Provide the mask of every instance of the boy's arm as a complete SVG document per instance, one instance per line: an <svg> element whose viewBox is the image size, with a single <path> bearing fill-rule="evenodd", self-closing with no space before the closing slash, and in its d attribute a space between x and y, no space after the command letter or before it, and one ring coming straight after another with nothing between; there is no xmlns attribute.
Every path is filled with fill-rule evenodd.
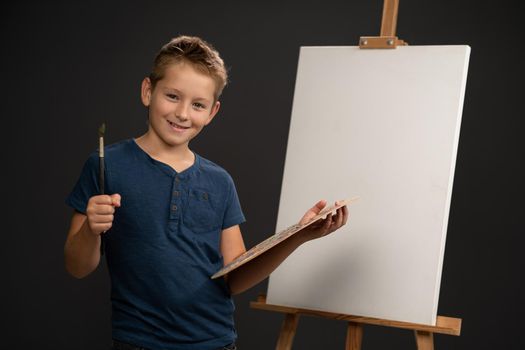
<svg viewBox="0 0 525 350"><path fill-rule="evenodd" d="M75 277L82 278L86 276L96 269L100 261L100 249L101 239L100 235L111 228L114 217L115 208L120 206L120 194L114 194L112 195L99 195L91 197L87 204L86 215L79 212L74 212L71 221L70 227L64 249L65 265L68 272Z"/></svg>
<svg viewBox="0 0 525 350"><path fill-rule="evenodd" d="M83 278L95 270L99 263L100 259L100 248L101 240L100 236L93 233L89 227L86 215L78 212L74 212L71 221L70 227L64 248L65 266L67 271L73 276L77 278Z"/></svg>
<svg viewBox="0 0 525 350"><path fill-rule="evenodd" d="M348 218L348 208L345 206L336 211L334 217L330 214L323 220L321 220L307 227L274 247L266 252L234 270L227 275L227 280L232 294L238 294L252 287L266 278L296 249L302 244L310 240L318 238L328 234L336 230L345 224ZM224 260L224 265L226 265L240 255L245 252L244 244L239 226L233 226L233 227L223 230L221 240L221 250ZM320 201L304 215L299 224L305 223L320 212L326 205L326 201Z"/></svg>

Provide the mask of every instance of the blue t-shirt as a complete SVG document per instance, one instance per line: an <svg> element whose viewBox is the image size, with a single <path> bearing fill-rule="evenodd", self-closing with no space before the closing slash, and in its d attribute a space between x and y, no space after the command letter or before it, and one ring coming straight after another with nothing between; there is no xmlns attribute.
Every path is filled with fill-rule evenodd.
<svg viewBox="0 0 525 350"><path fill-rule="evenodd" d="M112 321L113 339L151 349L216 349L234 342L236 338L233 317L234 305L228 288L224 279L213 280L209 277L224 265L220 249L220 236L223 229L242 223L244 218L233 181L226 171L214 163L195 154L195 162L191 167L179 173L166 164L152 158L138 146L132 138L109 146L105 147L105 192L109 194L117 193L121 195L121 207L116 209L112 228L102 235L105 243L106 259L111 281ZM99 193L98 180L98 153L94 152L86 162L79 179L65 203L84 214L89 198Z"/></svg>

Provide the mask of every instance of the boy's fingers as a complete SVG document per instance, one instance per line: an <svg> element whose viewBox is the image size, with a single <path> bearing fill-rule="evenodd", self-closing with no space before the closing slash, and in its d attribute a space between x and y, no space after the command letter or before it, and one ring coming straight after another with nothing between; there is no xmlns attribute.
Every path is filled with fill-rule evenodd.
<svg viewBox="0 0 525 350"><path fill-rule="evenodd" d="M309 209L307 213L309 214L313 214L312 217L320 213L322 209L326 206L327 202L324 200L320 200L320 201L316 203L313 207Z"/></svg>
<svg viewBox="0 0 525 350"><path fill-rule="evenodd" d="M111 204L117 207L120 207L121 205L121 198L120 194L117 193L112 195L111 196L112 203Z"/></svg>
<svg viewBox="0 0 525 350"><path fill-rule="evenodd" d="M311 210L315 212L317 214L325 207L327 203L326 200L321 200L315 204L316 205L309 210Z"/></svg>
<svg viewBox="0 0 525 350"><path fill-rule="evenodd" d="M114 216L113 214L97 214L92 217L91 222L94 224L104 224L113 222Z"/></svg>
<svg viewBox="0 0 525 350"><path fill-rule="evenodd" d="M112 227L112 223L98 223L93 225L92 230L95 231L96 234L100 234L104 233Z"/></svg>
<svg viewBox="0 0 525 350"><path fill-rule="evenodd" d="M342 208L343 210L343 225L346 224L349 216L349 211L347 206L346 205Z"/></svg>
<svg viewBox="0 0 525 350"><path fill-rule="evenodd" d="M113 214L115 211L115 207L114 207L111 205L100 205L94 210L94 214L97 215L104 215Z"/></svg>
<svg viewBox="0 0 525 350"><path fill-rule="evenodd" d="M337 209L335 219L333 223L333 225L337 227L341 227L343 223L343 215L342 208L338 208L340 209Z"/></svg>
<svg viewBox="0 0 525 350"><path fill-rule="evenodd" d="M334 221L334 215L331 213L329 213L326 218L324 224L323 222L322 231L322 236L324 236L330 232L330 227L333 225Z"/></svg>
<svg viewBox="0 0 525 350"><path fill-rule="evenodd" d="M323 222L323 228L327 228L331 226L333 221L333 215L332 213L328 213L326 217Z"/></svg>
<svg viewBox="0 0 525 350"><path fill-rule="evenodd" d="M307 211L300 221L299 224L304 224L306 223L314 217L319 214L319 212L326 206L326 202L325 200L321 200L318 202L311 208Z"/></svg>
<svg viewBox="0 0 525 350"><path fill-rule="evenodd" d="M94 234L99 235L104 232L108 230L112 227L112 220L110 221L102 220L104 221L97 221L101 218L96 218L98 219L88 220L88 223L89 227Z"/></svg>
<svg viewBox="0 0 525 350"><path fill-rule="evenodd" d="M113 222L114 218L114 215L110 214L106 215L98 215L96 219L97 222L100 223L109 223Z"/></svg>
<svg viewBox="0 0 525 350"><path fill-rule="evenodd" d="M110 195L99 195L92 197L95 204L102 205L112 205L118 207L121 205L121 198L120 194L114 194Z"/></svg>
<svg viewBox="0 0 525 350"><path fill-rule="evenodd" d="M98 205L106 204L110 205L112 204L112 200L110 196L108 195L98 195L93 197L92 196L94 204L100 204Z"/></svg>

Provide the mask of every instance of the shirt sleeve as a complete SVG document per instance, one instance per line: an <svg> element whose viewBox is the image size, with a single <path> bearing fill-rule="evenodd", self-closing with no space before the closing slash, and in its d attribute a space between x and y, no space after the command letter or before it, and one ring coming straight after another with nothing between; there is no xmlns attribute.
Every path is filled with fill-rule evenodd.
<svg viewBox="0 0 525 350"><path fill-rule="evenodd" d="M98 160L98 152L93 152L84 164L82 171L72 191L67 197L65 201L66 204L79 212L85 214L89 198L99 193L98 176L99 169Z"/></svg>
<svg viewBox="0 0 525 350"><path fill-rule="evenodd" d="M232 178L228 174L228 185L229 189L227 193L226 209L224 215L222 229L225 229L245 222L245 217L242 211L238 196L235 185Z"/></svg>

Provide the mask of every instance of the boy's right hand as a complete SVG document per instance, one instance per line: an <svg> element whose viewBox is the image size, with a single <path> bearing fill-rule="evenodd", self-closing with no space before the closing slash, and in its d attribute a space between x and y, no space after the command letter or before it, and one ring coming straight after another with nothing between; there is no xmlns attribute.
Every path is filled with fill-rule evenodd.
<svg viewBox="0 0 525 350"><path fill-rule="evenodd" d="M121 196L118 194L113 194L111 195L97 195L90 198L88 202L86 212L88 225L93 234L99 235L111 228L114 217L115 207L120 207L121 203Z"/></svg>

